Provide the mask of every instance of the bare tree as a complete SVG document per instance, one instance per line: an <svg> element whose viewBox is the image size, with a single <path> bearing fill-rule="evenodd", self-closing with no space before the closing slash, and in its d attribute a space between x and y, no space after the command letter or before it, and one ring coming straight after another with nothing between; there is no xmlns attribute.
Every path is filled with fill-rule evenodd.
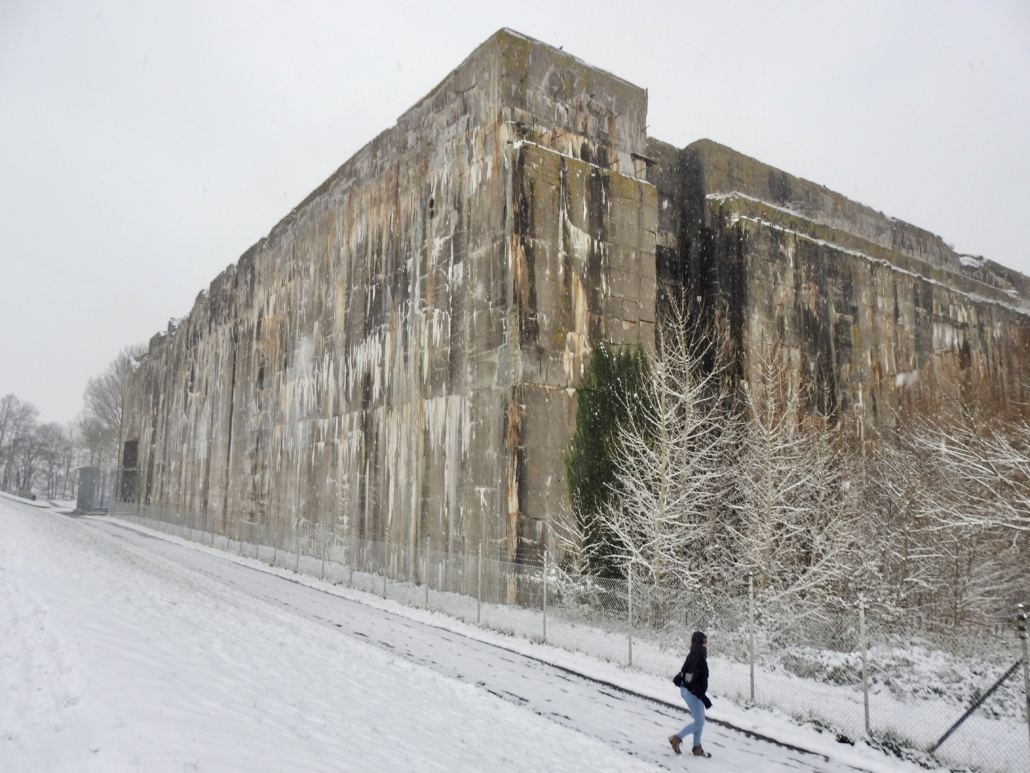
<svg viewBox="0 0 1030 773"><path fill-rule="evenodd" d="M42 465L44 456L43 443L44 439L39 426L33 423L32 427L26 432L18 446L14 457L15 483L17 493L22 496L32 496L36 483L36 479Z"/></svg>
<svg viewBox="0 0 1030 773"><path fill-rule="evenodd" d="M122 402L127 378L137 359L147 348L143 345L135 345L124 348L101 375L89 379L84 394L84 410L78 421L78 427L82 443L88 451L90 466L112 466L118 463L118 444L122 426Z"/></svg>
<svg viewBox="0 0 1030 773"><path fill-rule="evenodd" d="M950 515L951 521L973 526L995 525L1023 532L1030 532L1030 427L1025 420L1000 421L981 415L975 406L961 403L948 420L928 421L919 436L919 442L932 453L950 479L961 486L965 494L965 506L953 509Z"/></svg>
<svg viewBox="0 0 1030 773"><path fill-rule="evenodd" d="M929 600L935 619L951 626L980 623L1006 615L1012 602L1025 593L1025 568L1027 564L1030 526L1030 427L1020 418L1005 420L982 414L974 403L958 402L956 410L915 423L911 430L911 444L926 458L933 471L933 484L923 489L922 518L932 524L933 547L928 572L937 585Z"/></svg>
<svg viewBox="0 0 1030 773"><path fill-rule="evenodd" d="M733 530L740 546L739 552L742 569L755 573L759 592L788 583L796 570L797 553L806 537L808 499L813 480L808 451L809 438L802 428L801 403L796 386L790 382L783 371L763 362L755 369L760 376L751 384L745 383L742 388L747 417L737 464L739 471L736 487L738 495L731 505L738 515Z"/></svg>
<svg viewBox="0 0 1030 773"><path fill-rule="evenodd" d="M12 392L0 398L0 454L6 445L12 427L21 402Z"/></svg>
<svg viewBox="0 0 1030 773"><path fill-rule="evenodd" d="M0 422L3 426L3 437L0 446L0 462L2 462L2 475L0 475L0 489L7 491L19 490L21 477L19 462L23 449L30 441L34 432L38 411L31 403L19 400L16 396L9 394L0 400Z"/></svg>
<svg viewBox="0 0 1030 773"><path fill-rule="evenodd" d="M853 583L866 564L860 522L856 509L849 449L831 423L821 417L806 414L804 395L788 368L774 353L753 363L749 381L741 387L745 418L733 474L734 494L729 505L736 516L730 521L734 547L732 565L738 578L754 575L756 595L768 614L796 626L799 614L828 622L853 596Z"/></svg>
<svg viewBox="0 0 1030 773"><path fill-rule="evenodd" d="M627 411L628 418L617 433L616 475L618 496L604 509L603 516L607 530L614 536L610 549L639 578L654 587L697 589L709 583L713 568L719 565L718 545L723 544L713 536L721 527L717 515L724 499L729 477L727 465L734 443L734 427L719 372L704 371L703 363L711 345L675 313L659 333L659 356L654 364L648 398L637 411Z"/></svg>
<svg viewBox="0 0 1030 773"><path fill-rule="evenodd" d="M48 423L36 427L36 443L39 455L39 471L42 481L46 498L53 499L57 497L60 491L62 476L67 464L73 444L63 426L57 423Z"/></svg>
<svg viewBox="0 0 1030 773"><path fill-rule="evenodd" d="M82 414L76 420L77 442L83 452L83 460L86 466L93 467L100 467L105 465L112 450L112 443L117 442L109 429L99 419Z"/></svg>
<svg viewBox="0 0 1030 773"><path fill-rule="evenodd" d="M77 462L79 449L76 442L76 434L74 422L68 422L62 429L67 440L64 457L62 462L60 498L74 497L77 487L77 477L74 473Z"/></svg>
<svg viewBox="0 0 1030 773"><path fill-rule="evenodd" d="M877 620L886 625L901 625L900 631L950 632L959 627L995 623L1008 613L1021 588L1025 594L1025 568L1028 564L1027 539L991 506L981 479L971 475L963 460L986 438L1006 429L1007 423L978 418L964 407L959 412L922 409L913 416L898 415L892 429L884 431L869 451L860 480L863 534L872 551L860 581Z"/></svg>
<svg viewBox="0 0 1030 773"><path fill-rule="evenodd" d="M12 392L0 398L0 489L7 490L10 440L16 417L22 402Z"/></svg>
<svg viewBox="0 0 1030 773"><path fill-rule="evenodd" d="M879 605L878 613L881 619L917 615L928 618L936 614L935 607L945 581L938 570L947 553L941 542L945 540L939 515L942 507L936 501L947 488L941 470L925 447L915 442L910 431L899 431L882 438L866 460L860 495L862 510L874 555L869 565L875 568L864 584L870 604Z"/></svg>

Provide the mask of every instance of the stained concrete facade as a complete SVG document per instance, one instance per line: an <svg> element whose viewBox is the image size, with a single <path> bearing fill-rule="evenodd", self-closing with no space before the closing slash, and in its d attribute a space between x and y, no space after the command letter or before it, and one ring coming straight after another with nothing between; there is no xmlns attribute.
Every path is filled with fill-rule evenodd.
<svg viewBox="0 0 1030 773"><path fill-rule="evenodd" d="M532 560L544 536L543 522L566 497L562 458L574 410L574 388L592 344L600 338L629 343L653 341L656 191L643 177L645 91L517 34L502 31L485 43L435 89L347 163L212 284L178 326L155 338L127 393L123 442L135 443L141 501L216 518L222 532L277 520L334 521L339 532L469 554L478 550Z"/></svg>
<svg viewBox="0 0 1030 773"><path fill-rule="evenodd" d="M795 177L705 139L680 150L651 139L648 152L656 161L651 176L659 190L658 270L661 287L681 288L713 329L728 340L738 377L755 385L760 364L777 361L805 387L811 410L840 419L867 442L907 410L943 409L953 397L973 398L986 408L999 410L1026 401L1030 374L1030 278L980 257L959 255L934 234L880 213L816 184Z"/></svg>
<svg viewBox="0 0 1030 773"><path fill-rule="evenodd" d="M1003 401L1023 398L1030 320L1023 308L1030 281L993 263L955 255L939 238L705 140L680 150L645 136L647 92L545 45L504 29L486 42L393 126L361 150L200 294L190 315L157 336L130 379L124 407L123 459L140 502L202 515L231 537L281 521L330 524L337 533L459 553L483 552L535 563L548 539L547 520L568 510L563 457L575 418L575 390L592 347L599 341L654 346L655 306L672 291L700 299L710 322L732 339L741 378L747 378L754 353L771 346L860 427L885 421L916 382L939 384L944 391L974 386Z"/></svg>

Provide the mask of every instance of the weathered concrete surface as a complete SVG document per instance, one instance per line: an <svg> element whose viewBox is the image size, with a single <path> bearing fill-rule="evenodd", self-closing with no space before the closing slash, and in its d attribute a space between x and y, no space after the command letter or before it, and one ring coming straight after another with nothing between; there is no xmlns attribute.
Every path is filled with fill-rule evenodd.
<svg viewBox="0 0 1030 773"><path fill-rule="evenodd" d="M817 185L792 176L706 139L679 150L653 140L648 152L659 161L653 177L659 189L661 219L658 235L659 270L667 287L686 288L688 297L699 304L709 326L727 335L737 355L738 376L754 385L760 360L778 359L806 388L812 409L846 420L861 437L896 420L900 408L918 408L915 403L941 403L962 395L974 397L990 410L1025 400L1030 366L1030 324L1027 277L982 259L955 254L938 236L889 217Z"/></svg>
<svg viewBox="0 0 1030 773"><path fill-rule="evenodd" d="M341 534L447 551L536 561L548 539L547 521L566 511L564 453L573 428L576 387L592 346L600 340L653 347L656 310L671 293L697 299L709 325L730 337L740 378L752 378L759 354L775 351L811 389L815 409L832 411L863 430L888 421L919 384L939 397L970 388L1000 404L1025 398L1030 280L990 262L958 256L937 237L705 140L681 150L645 137L646 92L550 47L503 30L482 45L435 89L344 165L199 296L190 315L155 338L127 390L123 442L136 460L140 501L204 516L225 534L271 538L298 523L319 525Z"/></svg>
<svg viewBox="0 0 1030 773"><path fill-rule="evenodd" d="M330 525L340 533L458 552L527 557L540 553L546 519L565 497L563 458L578 376L591 346L603 336L628 341L649 340L654 317L652 294L639 283L640 264L654 276L654 188L634 176L643 171L645 92L548 47L503 30L484 44L430 94L348 162L211 285L180 325L153 339L146 360L131 381L123 442L138 440L141 501L216 518L219 530L232 534L287 528L297 521Z"/></svg>

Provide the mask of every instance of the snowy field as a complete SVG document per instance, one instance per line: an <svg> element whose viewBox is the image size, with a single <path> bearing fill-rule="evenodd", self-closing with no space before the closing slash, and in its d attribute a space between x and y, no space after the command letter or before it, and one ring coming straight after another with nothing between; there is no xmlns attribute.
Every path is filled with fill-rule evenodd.
<svg viewBox="0 0 1030 773"><path fill-rule="evenodd" d="M588 657L494 633L450 619L107 518L77 518L0 497L0 771L356 771L545 770L874 771L920 770L860 744L851 747L772 715L717 702L703 740L713 759L675 757L664 739L688 720L670 683ZM755 727L781 741L778 745L730 727Z"/></svg>

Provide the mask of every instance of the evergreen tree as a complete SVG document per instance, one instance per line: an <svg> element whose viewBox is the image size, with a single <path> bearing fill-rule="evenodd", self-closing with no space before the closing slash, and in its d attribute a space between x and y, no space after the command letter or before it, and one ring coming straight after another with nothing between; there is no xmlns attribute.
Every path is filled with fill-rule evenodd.
<svg viewBox="0 0 1030 773"><path fill-rule="evenodd" d="M625 568L614 560L612 545L618 542L599 516L619 493L614 462L620 426L638 418L653 401L651 367L646 354L640 345L615 350L600 342L595 348L577 394L576 428L566 458L571 503L583 544L582 549L592 572L607 577L621 577Z"/></svg>

